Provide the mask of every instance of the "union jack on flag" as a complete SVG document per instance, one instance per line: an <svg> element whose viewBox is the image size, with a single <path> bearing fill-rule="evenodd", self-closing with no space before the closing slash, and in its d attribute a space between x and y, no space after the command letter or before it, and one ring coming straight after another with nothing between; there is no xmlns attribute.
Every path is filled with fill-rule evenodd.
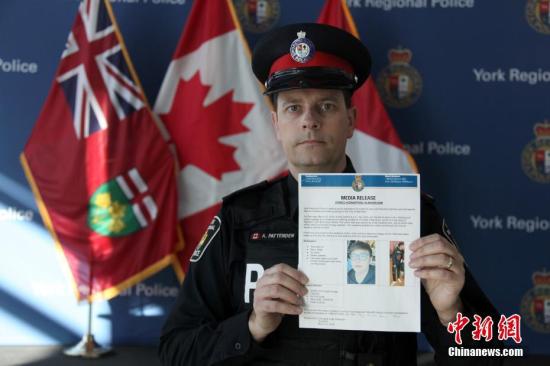
<svg viewBox="0 0 550 366"><path fill-rule="evenodd" d="M57 80L64 92L68 103L72 111L74 128L77 138L87 138L93 133L107 128L109 123L116 123L122 121L131 113L144 107L144 103L137 85L133 81L120 44L106 6L102 0L86 0L80 4L75 26L69 35L66 47L63 53ZM104 90L108 93L98 92Z"/></svg>

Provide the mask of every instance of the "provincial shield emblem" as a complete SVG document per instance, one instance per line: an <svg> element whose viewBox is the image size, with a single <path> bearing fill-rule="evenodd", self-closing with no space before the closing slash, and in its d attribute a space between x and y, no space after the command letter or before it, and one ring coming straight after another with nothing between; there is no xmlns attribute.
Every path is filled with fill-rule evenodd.
<svg viewBox="0 0 550 366"><path fill-rule="evenodd" d="M136 168L130 170L127 174L120 175L98 187L89 200L88 209L88 226L95 232L101 235L111 237L118 237L127 235L146 227L157 217L158 211L156 204L151 195L148 194L148 188Z"/></svg>

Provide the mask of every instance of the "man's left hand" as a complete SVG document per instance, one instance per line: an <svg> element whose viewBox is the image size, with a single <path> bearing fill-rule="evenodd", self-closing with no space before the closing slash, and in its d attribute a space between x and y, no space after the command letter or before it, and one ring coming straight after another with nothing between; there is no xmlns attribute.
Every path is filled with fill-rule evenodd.
<svg viewBox="0 0 550 366"><path fill-rule="evenodd" d="M411 251L409 266L416 271L413 273L420 278L433 306L437 312L441 323L445 326L456 317L456 313L462 310L462 304L459 295L464 285L465 279L464 259L455 246L442 236L438 234L433 234L418 239L411 243L410 247Z"/></svg>

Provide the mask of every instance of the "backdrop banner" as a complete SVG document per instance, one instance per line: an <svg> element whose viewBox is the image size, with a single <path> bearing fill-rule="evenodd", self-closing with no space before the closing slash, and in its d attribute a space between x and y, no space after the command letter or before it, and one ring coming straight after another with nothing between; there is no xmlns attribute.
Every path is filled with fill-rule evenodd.
<svg viewBox="0 0 550 366"><path fill-rule="evenodd" d="M445 230L452 233L474 276L503 315L521 315L522 348L531 353L550 353L550 100L550 0L501 1L497 0L347 0L347 4L361 40L369 47L374 61L370 84L375 87L402 145L416 163L424 192L432 195L445 221ZM79 6L78 0L2 0L0 4L0 209L0 345L76 344L86 329L86 306L78 305L63 263L57 258L56 245L42 219L19 160L46 101ZM147 99L160 108L158 94L171 64L178 58L192 55L206 39L194 39L199 44L176 54L194 0L111 0L111 6L130 58ZM167 268L121 292L116 298L94 302L93 331L99 343L110 344L155 344L167 313L178 292L179 283L172 267ZM246 41L252 48L259 36L274 27L297 22L317 22L326 0L235 0L231 21L238 20ZM244 116L241 124L216 139L216 151L224 151L224 166L205 175L212 184L236 180L230 175L246 168L246 156L235 151L249 151L244 136L258 134ZM233 104L249 111L256 97L208 79L214 72L191 72L219 62L216 58L189 70L183 81L200 87L195 95L187 94L188 98L211 102L233 98ZM239 43L235 26L231 25L234 49L242 52L240 61L247 60L246 42ZM191 33L211 21L211 14L202 14L189 29ZM179 214L199 212L213 205L186 207L179 199ZM271 176L279 172L279 164L264 174ZM367 144L366 133L354 143ZM185 242L186 247L194 248L197 243ZM396 151L407 157L396 142ZM217 186L216 195L227 194Z"/></svg>

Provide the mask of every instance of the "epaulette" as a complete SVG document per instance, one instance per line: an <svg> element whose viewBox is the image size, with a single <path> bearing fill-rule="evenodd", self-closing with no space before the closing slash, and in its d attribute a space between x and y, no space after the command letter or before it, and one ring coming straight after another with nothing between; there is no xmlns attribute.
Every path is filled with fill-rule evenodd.
<svg viewBox="0 0 550 366"><path fill-rule="evenodd" d="M428 203L433 205L435 201L435 198L432 196L424 192L421 192L421 198L427 202Z"/></svg>
<svg viewBox="0 0 550 366"><path fill-rule="evenodd" d="M225 202L233 199L236 197L241 196L244 194L258 191L266 188L277 183L286 178L288 174L281 174L271 179L267 180L245 187L233 192L226 196L221 199Z"/></svg>
<svg viewBox="0 0 550 366"><path fill-rule="evenodd" d="M245 187L238 190L222 198L223 202L227 202L235 198L244 194L257 191L265 188L272 184L272 182L265 180L264 181Z"/></svg>

